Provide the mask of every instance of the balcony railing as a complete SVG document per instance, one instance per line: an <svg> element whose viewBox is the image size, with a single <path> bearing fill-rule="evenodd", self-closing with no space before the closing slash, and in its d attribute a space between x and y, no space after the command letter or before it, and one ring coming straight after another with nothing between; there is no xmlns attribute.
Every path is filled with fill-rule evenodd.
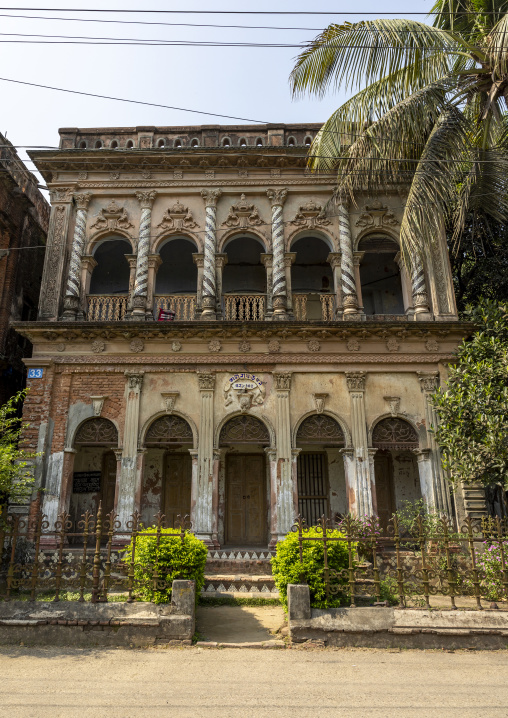
<svg viewBox="0 0 508 718"><path fill-rule="evenodd" d="M233 295L224 295L224 319L232 321L262 321L265 317L265 295L244 295L237 294Z"/></svg>
<svg viewBox="0 0 508 718"><path fill-rule="evenodd" d="M293 306L296 319L302 321L316 319L314 320L331 321L334 319L335 311L335 296L331 294L319 294L293 294Z"/></svg>
<svg viewBox="0 0 508 718"><path fill-rule="evenodd" d="M88 321L118 321L124 318L127 308L129 295L88 295Z"/></svg>
<svg viewBox="0 0 508 718"><path fill-rule="evenodd" d="M154 314L156 319L160 309L175 312L175 320L187 321L194 320L195 316L196 299L196 295L185 295L156 295L154 298Z"/></svg>

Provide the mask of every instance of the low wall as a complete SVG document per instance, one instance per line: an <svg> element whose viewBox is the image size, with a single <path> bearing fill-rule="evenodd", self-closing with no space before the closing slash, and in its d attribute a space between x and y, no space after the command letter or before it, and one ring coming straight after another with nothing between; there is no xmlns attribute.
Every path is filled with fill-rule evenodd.
<svg viewBox="0 0 508 718"><path fill-rule="evenodd" d="M491 649L508 648L508 611L496 609L476 610L445 610L403 609L395 607L378 607L311 609L309 587L305 585L288 585L288 617L290 638L293 643L318 642L331 646L345 646L427 648L460 648Z"/></svg>
<svg viewBox="0 0 508 718"><path fill-rule="evenodd" d="M157 643L181 643L190 644L195 631L195 585L193 581L177 580L172 583L172 604L156 604L140 602L128 603L124 602L96 603L70 601L49 602L35 601L0 601L0 645L14 644L35 645L67 645L87 647L96 646L148 646Z"/></svg>

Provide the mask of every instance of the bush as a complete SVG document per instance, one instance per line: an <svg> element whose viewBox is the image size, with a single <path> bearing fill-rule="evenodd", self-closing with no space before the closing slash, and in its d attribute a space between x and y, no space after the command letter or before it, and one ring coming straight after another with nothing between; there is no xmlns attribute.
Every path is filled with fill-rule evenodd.
<svg viewBox="0 0 508 718"><path fill-rule="evenodd" d="M142 535L138 536L136 540L134 572L136 595L142 599L158 604L170 602L171 598L173 580L194 580L196 585L196 597L198 597L204 584L204 573L207 556L207 547L191 533L186 532L182 541L179 529L166 528L160 530L160 539L157 547L157 527L142 528ZM133 546L131 541L123 558L124 563L130 563L132 556L132 550ZM156 570L158 575L157 586L153 578Z"/></svg>
<svg viewBox="0 0 508 718"><path fill-rule="evenodd" d="M484 550L478 557L476 563L479 575L480 591L482 596L491 601L495 601L500 600L506 597L503 582L503 569L500 542L494 543L487 541L484 544ZM503 549L505 565L508 563L508 542L503 540ZM472 579L468 577L464 583L473 595L474 590L474 585Z"/></svg>
<svg viewBox="0 0 508 718"><path fill-rule="evenodd" d="M339 574L330 576L330 582L333 587L340 585L339 593L326 600L326 590L324 576L324 554L323 541L303 541L303 564L300 563L298 533L290 532L285 539L277 544L276 555L272 559L272 572L283 604L287 607L287 584L307 583L309 585L311 606L315 608L325 608L341 605L347 592L347 569L349 565L347 542L336 541L328 543L328 566ZM322 537L322 532L315 528L309 528L304 535L310 537ZM338 530L328 531L328 536L335 538L343 536ZM352 551L356 551L356 544L351 543Z"/></svg>

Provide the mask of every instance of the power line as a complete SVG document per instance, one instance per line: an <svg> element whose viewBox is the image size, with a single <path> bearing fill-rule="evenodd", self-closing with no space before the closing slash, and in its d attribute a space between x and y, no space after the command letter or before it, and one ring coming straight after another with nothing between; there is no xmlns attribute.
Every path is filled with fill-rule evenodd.
<svg viewBox="0 0 508 718"><path fill-rule="evenodd" d="M230 116L221 114L173 106L169 106L161 104L129 99L119 98L97 94L49 86L6 78L0 78L0 81L2 81L46 89L97 98L112 100L134 104L142 105L187 112L209 116L220 117L227 119L231 119L264 124L269 124L268 122L254 119L234 116Z"/></svg>
<svg viewBox="0 0 508 718"><path fill-rule="evenodd" d="M365 12L361 10L355 11L343 11L339 12L329 11L261 11L217 10L168 10L140 9L68 8L14 7L0 7L2 11L41 12L70 12L103 13L144 14L176 14L221 15L281 15L302 16L315 15L319 16L330 15L348 16L355 15L396 15L396 11L389 11ZM404 16L426 16L435 15L444 16L449 15L454 16L458 13L441 11L437 13L423 12L404 12ZM463 13L463 15L500 15L499 11L482 11L478 12Z"/></svg>

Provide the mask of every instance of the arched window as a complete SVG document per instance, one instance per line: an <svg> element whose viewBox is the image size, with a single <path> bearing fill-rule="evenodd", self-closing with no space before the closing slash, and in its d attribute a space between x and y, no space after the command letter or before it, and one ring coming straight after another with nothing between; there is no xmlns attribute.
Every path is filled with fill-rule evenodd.
<svg viewBox="0 0 508 718"><path fill-rule="evenodd" d="M239 146L242 147L247 147L247 142L246 138L240 138L239 142Z"/></svg>
<svg viewBox="0 0 508 718"><path fill-rule="evenodd" d="M127 240L118 238L110 238L98 245L93 255L97 264L93 270L90 286L90 294L127 294L129 290L129 282L130 274L129 265L124 255L132 253L131 245Z"/></svg>
<svg viewBox="0 0 508 718"><path fill-rule="evenodd" d="M332 320L334 316L334 283L332 269L327 259L331 249L323 239L318 237L302 237L294 242L291 248L292 252L296 253L296 257L291 269L293 300L293 310L298 320L316 319L321 320Z"/></svg>
<svg viewBox="0 0 508 718"><path fill-rule="evenodd" d="M166 242L160 250L160 257L162 261L156 276L154 309L156 319L161 308L167 311L174 311L176 320L193 320L194 316L197 286L197 266L192 255L197 252L196 244L185 238L178 237Z"/></svg>
<svg viewBox="0 0 508 718"><path fill-rule="evenodd" d="M257 240L251 237L236 237L227 244L224 250L228 259L223 271L223 286L225 318L229 320L240 320L247 321L264 319L265 307L266 279L266 270L261 261L261 255L264 251L262 244Z"/></svg>
<svg viewBox="0 0 508 718"><path fill-rule="evenodd" d="M193 435L192 430L187 421L180 417L175 415L166 415L155 420L150 426L146 434L145 441L145 445L155 447L167 446L177 444L193 444Z"/></svg>
<svg viewBox="0 0 508 718"><path fill-rule="evenodd" d="M199 141L197 138L193 138L191 142L191 147L194 148L198 148L199 146Z"/></svg>
<svg viewBox="0 0 508 718"><path fill-rule="evenodd" d="M230 138L226 137L222 139L222 146L226 148L228 148L232 145L231 144Z"/></svg>
<svg viewBox="0 0 508 718"><path fill-rule="evenodd" d="M179 149L182 148L182 140L180 139L175 139L174 143L174 147L175 149Z"/></svg>
<svg viewBox="0 0 508 718"><path fill-rule="evenodd" d="M97 140L95 144L95 148L98 149L103 147L103 144L101 140Z"/></svg>
<svg viewBox="0 0 508 718"><path fill-rule="evenodd" d="M269 445L270 439L268 430L264 423L257 418L249 415L242 415L230 419L221 429L219 441L219 446L225 446L237 444L254 444Z"/></svg>
<svg viewBox="0 0 508 718"><path fill-rule="evenodd" d="M297 445L308 444L318 444L330 446L338 446L343 447L345 444L345 438L341 427L334 419L324 414L316 414L308 417L302 422L297 432L296 441Z"/></svg>
<svg viewBox="0 0 508 718"><path fill-rule="evenodd" d="M126 144L126 148L129 149L133 149L134 147L134 142L132 140L128 140Z"/></svg>
<svg viewBox="0 0 508 718"><path fill-rule="evenodd" d="M116 447L118 444L118 433L116 427L110 420L103 418L93 418L84 422L77 431L74 443L79 446L99 446Z"/></svg>
<svg viewBox="0 0 508 718"><path fill-rule="evenodd" d="M162 139L159 139L157 144L158 148L164 148L165 146L165 140L161 138Z"/></svg>
<svg viewBox="0 0 508 718"><path fill-rule="evenodd" d="M82 140L79 144L79 149L85 149L87 148L87 144L86 141Z"/></svg>
<svg viewBox="0 0 508 718"><path fill-rule="evenodd" d="M287 143L289 147L293 147L296 146L296 139L292 136L288 138L288 142Z"/></svg>
<svg viewBox="0 0 508 718"><path fill-rule="evenodd" d="M256 140L256 147L262 147L264 146L263 139L260 137L259 136Z"/></svg>
<svg viewBox="0 0 508 718"><path fill-rule="evenodd" d="M372 442L374 447L382 449L392 449L396 450L411 449L417 449L419 445L418 437L414 428L406 421L396 417L390 417L380 421L374 428Z"/></svg>
<svg viewBox="0 0 508 718"><path fill-rule="evenodd" d="M368 235L360 241L358 248L359 252L364 252L360 265L360 276L362 297L365 315L404 315L404 307L400 269L396 259L399 248L396 242L387 235L379 233Z"/></svg>
<svg viewBox="0 0 508 718"><path fill-rule="evenodd" d="M304 141L304 145L307 147L310 147L312 143L312 137L310 136L306 136Z"/></svg>
<svg viewBox="0 0 508 718"><path fill-rule="evenodd" d="M117 149L119 145L117 140L112 140L110 146L113 149Z"/></svg>

